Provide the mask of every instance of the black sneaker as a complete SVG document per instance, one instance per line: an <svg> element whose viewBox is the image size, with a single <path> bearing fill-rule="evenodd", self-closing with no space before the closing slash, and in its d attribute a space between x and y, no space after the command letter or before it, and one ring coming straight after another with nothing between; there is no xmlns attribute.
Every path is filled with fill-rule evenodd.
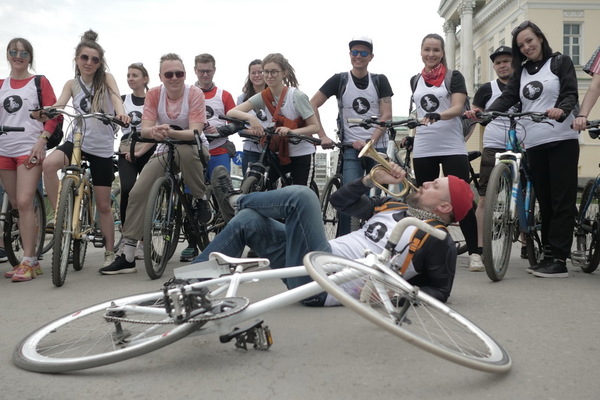
<svg viewBox="0 0 600 400"><path fill-rule="evenodd" d="M180 262L185 262L193 260L198 254L198 249L194 246L189 246L182 251L180 257Z"/></svg>
<svg viewBox="0 0 600 400"><path fill-rule="evenodd" d="M544 268L547 264L551 262L551 260L549 259L543 259L543 260L538 263L538 264L531 266L529 266L526 270L527 272L531 274L536 271L540 269L540 268Z"/></svg>
<svg viewBox="0 0 600 400"><path fill-rule="evenodd" d="M565 261L557 259L555 259L548 263L543 267L538 269L533 272L533 275L537 277L550 278L568 278L569 274Z"/></svg>
<svg viewBox="0 0 600 400"><path fill-rule="evenodd" d="M197 199L195 203L196 213L197 211L197 217L200 222L204 224L208 224L212 219L212 212L208 201L203 199Z"/></svg>
<svg viewBox="0 0 600 400"><path fill-rule="evenodd" d="M230 175L227 169L223 166L217 166L213 171L211 181L212 186L218 203L221 214L226 222L228 222L233 218L235 211L233 207L228 200L230 196L236 192L233 187Z"/></svg>
<svg viewBox="0 0 600 400"><path fill-rule="evenodd" d="M135 260L132 262L128 262L124 256L118 256L113 263L106 267L99 269L99 272L104 275L110 275L125 274L136 273L137 271L135 264Z"/></svg>
<svg viewBox="0 0 600 400"><path fill-rule="evenodd" d="M8 261L8 257L7 256L4 248L0 248L0 263L6 262Z"/></svg>

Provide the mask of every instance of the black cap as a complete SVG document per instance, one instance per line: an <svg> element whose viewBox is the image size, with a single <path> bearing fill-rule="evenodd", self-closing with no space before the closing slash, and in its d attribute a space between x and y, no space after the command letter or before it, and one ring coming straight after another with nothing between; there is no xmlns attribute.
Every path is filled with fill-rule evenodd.
<svg viewBox="0 0 600 400"><path fill-rule="evenodd" d="M498 55L504 54L507 54L512 56L512 48L507 46L501 46L495 50L490 56L490 58L493 62Z"/></svg>
<svg viewBox="0 0 600 400"><path fill-rule="evenodd" d="M373 51L373 44L372 39L366 36L356 36L352 38L353 39L349 42L349 46L350 50L354 45L363 45L369 48L372 53Z"/></svg>

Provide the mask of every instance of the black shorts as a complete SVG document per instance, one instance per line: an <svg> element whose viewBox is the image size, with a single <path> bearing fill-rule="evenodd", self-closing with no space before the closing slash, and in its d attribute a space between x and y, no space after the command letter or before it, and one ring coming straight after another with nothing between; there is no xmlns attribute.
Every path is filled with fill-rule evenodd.
<svg viewBox="0 0 600 400"><path fill-rule="evenodd" d="M114 165L112 157L107 158L99 157L82 151L83 158L89 162L89 163L93 186L106 186L111 187L114 179ZM73 142L66 141L55 149L64 152L66 158L70 160L72 155L74 145Z"/></svg>
<svg viewBox="0 0 600 400"><path fill-rule="evenodd" d="M484 148L482 154L479 175L479 192L478 190L480 196L485 196L487 191L488 182L492 171L495 165L495 154L505 152L507 149L491 148Z"/></svg>

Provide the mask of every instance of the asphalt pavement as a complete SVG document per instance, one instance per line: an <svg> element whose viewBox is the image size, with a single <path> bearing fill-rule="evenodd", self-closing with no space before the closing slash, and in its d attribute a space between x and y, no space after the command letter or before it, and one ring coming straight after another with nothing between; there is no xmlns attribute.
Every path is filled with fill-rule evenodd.
<svg viewBox="0 0 600 400"><path fill-rule="evenodd" d="M272 331L275 343L269 351L239 350L232 343L221 344L216 336L189 337L152 353L112 365L66 374L41 374L19 370L11 361L13 349L23 337L39 326L79 308L113 298L159 289L172 274L173 268L184 264L177 261L181 245L162 279L150 281L139 261L137 274L102 277L97 271L103 258L101 249L90 249L83 271L69 270L64 287L53 287L47 259L42 264L47 273L30 282L14 283L7 279L0 280L0 294L2 301L0 347L1 362L0 399L222 399L408 399L595 399L599 397L600 342L595 335L600 335L600 273L586 274L570 265L570 277L566 279L535 278L526 272L527 261L519 258L519 247L513 247L510 267L503 281L493 283L484 272L468 272L466 256L459 256L457 274L449 305L465 315L498 340L513 358L513 368L506 375L495 375L476 371L442 360L382 331L344 307L314 309L295 304L269 313L263 317ZM285 290L281 282L259 282L240 292L252 298L259 298ZM10 269L5 262L0 268Z"/></svg>

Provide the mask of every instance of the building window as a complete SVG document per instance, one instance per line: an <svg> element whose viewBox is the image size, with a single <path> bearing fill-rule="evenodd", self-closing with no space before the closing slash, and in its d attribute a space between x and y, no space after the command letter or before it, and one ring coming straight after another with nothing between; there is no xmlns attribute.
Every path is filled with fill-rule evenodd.
<svg viewBox="0 0 600 400"><path fill-rule="evenodd" d="M481 69L481 58L479 55L476 59L475 72L475 87L478 88L481 84L481 74L482 76Z"/></svg>
<svg viewBox="0 0 600 400"><path fill-rule="evenodd" d="M571 23L565 23L563 30L563 54L570 56L572 60L575 65L580 65L580 55L581 47L580 49L581 39L581 24Z"/></svg>

